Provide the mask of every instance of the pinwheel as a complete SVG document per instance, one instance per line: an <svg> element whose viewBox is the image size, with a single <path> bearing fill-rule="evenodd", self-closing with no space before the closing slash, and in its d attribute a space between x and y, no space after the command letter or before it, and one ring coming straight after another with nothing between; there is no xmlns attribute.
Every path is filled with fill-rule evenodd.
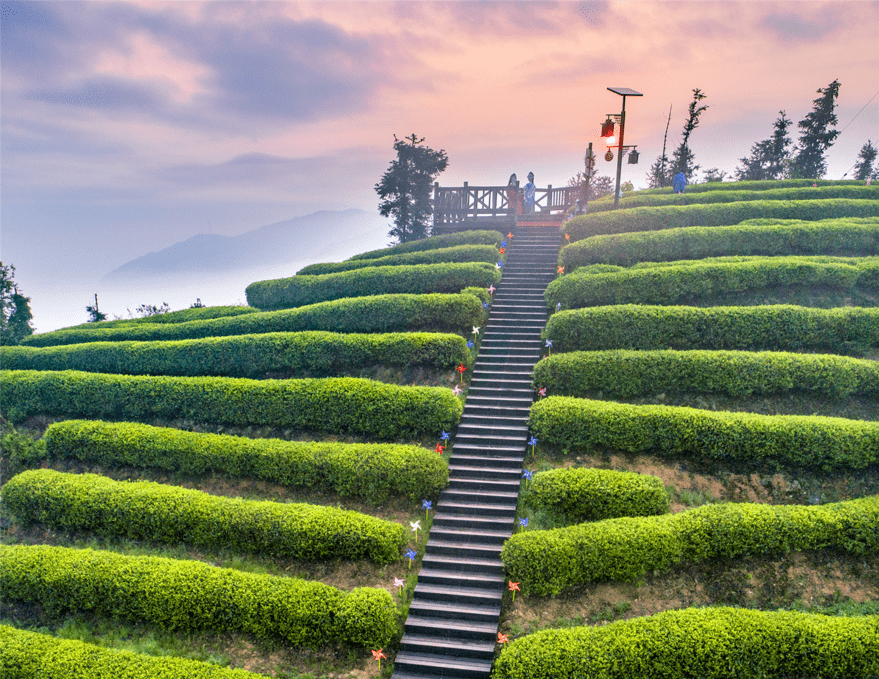
<svg viewBox="0 0 879 679"><path fill-rule="evenodd" d="M371 650L373 658L377 660L379 664L379 672L381 672L381 659L384 658L386 659L388 657L383 654L382 649L376 650Z"/></svg>
<svg viewBox="0 0 879 679"><path fill-rule="evenodd" d="M513 238L513 234L514 233L510 232L507 235L508 240Z"/></svg>
<svg viewBox="0 0 879 679"><path fill-rule="evenodd" d="M493 293L496 289L492 284L487 289L490 295L493 295Z"/></svg>
<svg viewBox="0 0 879 679"><path fill-rule="evenodd" d="M526 484L527 486L527 482L531 480L533 473L533 471L529 470L524 470L522 476L522 478L526 480Z"/></svg>
<svg viewBox="0 0 879 679"><path fill-rule="evenodd" d="M453 391L454 395L456 396L460 396L462 392L460 385L455 385Z"/></svg>
<svg viewBox="0 0 879 679"><path fill-rule="evenodd" d="M435 451L436 452L442 455L445 449L445 445L444 447L441 443L436 446Z"/></svg>
<svg viewBox="0 0 879 679"><path fill-rule="evenodd" d="M546 397L546 393L547 389L546 387L541 387L543 388L538 389L538 394L540 398Z"/></svg>
<svg viewBox="0 0 879 679"><path fill-rule="evenodd" d="M504 264L503 261L497 261L495 265L497 269L501 269L502 268Z"/></svg>
<svg viewBox="0 0 879 679"><path fill-rule="evenodd" d="M465 364L461 363L456 369L460 374L461 378L461 382L463 382L463 375L466 370Z"/></svg>
<svg viewBox="0 0 879 679"><path fill-rule="evenodd" d="M443 441L448 441L451 435L443 430L442 430L439 438Z"/></svg>
<svg viewBox="0 0 879 679"><path fill-rule="evenodd" d="M394 586L398 588L399 588L399 593L401 597L402 595L402 588L405 584L405 580L401 578L396 578L395 576L394 581Z"/></svg>
<svg viewBox="0 0 879 679"><path fill-rule="evenodd" d="M421 527L420 526L420 520L416 520L418 521L412 522L410 520L410 524L411 528L415 533L416 545L418 541L418 531Z"/></svg>
<svg viewBox="0 0 879 679"><path fill-rule="evenodd" d="M567 233L565 233L565 240L570 240L570 235Z"/></svg>
<svg viewBox="0 0 879 679"><path fill-rule="evenodd" d="M505 239L503 242L502 240L500 247L505 248L506 248L507 244L507 242Z"/></svg>
<svg viewBox="0 0 879 679"><path fill-rule="evenodd" d="M509 590L513 592L512 599L514 603L515 597L515 593L516 591L520 591L520 589L519 584L521 583L509 581Z"/></svg>
<svg viewBox="0 0 879 679"><path fill-rule="evenodd" d="M509 636L498 632L497 643L505 644L509 642Z"/></svg>
<svg viewBox="0 0 879 679"><path fill-rule="evenodd" d="M475 345L473 341L472 340L468 340L466 345L468 349L472 349Z"/></svg>
<svg viewBox="0 0 879 679"><path fill-rule="evenodd" d="M549 339L545 339L545 346L549 349L548 354L551 355L551 349L553 345L553 341Z"/></svg>
<svg viewBox="0 0 879 679"><path fill-rule="evenodd" d="M560 274L564 274L564 266L557 266L557 273Z"/></svg>
<svg viewBox="0 0 879 679"><path fill-rule="evenodd" d="M429 515L429 513L428 515L430 509L432 509L432 501L427 500L423 500L422 507L426 509L426 521Z"/></svg>
<svg viewBox="0 0 879 679"><path fill-rule="evenodd" d="M528 442L528 445L532 446L532 454L534 453L535 447L539 440L536 437L532 436Z"/></svg>
<svg viewBox="0 0 879 679"><path fill-rule="evenodd" d="M484 302L482 303L482 307L484 310L489 308L489 303L488 302Z"/></svg>
<svg viewBox="0 0 879 679"><path fill-rule="evenodd" d="M503 255L505 252L506 247L501 247L499 250L499 254Z"/></svg>
<svg viewBox="0 0 879 679"><path fill-rule="evenodd" d="M411 570L412 561L413 563L417 555L417 552L411 549L407 548L406 554L405 555L409 560L409 567Z"/></svg>
<svg viewBox="0 0 879 679"><path fill-rule="evenodd" d="M556 311L560 311L561 309L561 302L558 302L556 306Z"/></svg>
<svg viewBox="0 0 879 679"><path fill-rule="evenodd" d="M529 521L530 520L526 517L519 519L519 526L523 529L527 527Z"/></svg>
<svg viewBox="0 0 879 679"><path fill-rule="evenodd" d="M472 333L477 336L480 329L480 326L472 326Z"/></svg>

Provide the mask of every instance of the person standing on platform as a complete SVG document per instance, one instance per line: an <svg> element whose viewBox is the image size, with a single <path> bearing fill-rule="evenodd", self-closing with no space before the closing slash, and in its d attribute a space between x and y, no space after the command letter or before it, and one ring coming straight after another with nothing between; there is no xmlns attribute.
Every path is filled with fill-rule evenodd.
<svg viewBox="0 0 879 679"><path fill-rule="evenodd" d="M527 174L528 180L524 188L525 214L533 214L535 210L535 196L536 188L534 182L534 175L532 171Z"/></svg>

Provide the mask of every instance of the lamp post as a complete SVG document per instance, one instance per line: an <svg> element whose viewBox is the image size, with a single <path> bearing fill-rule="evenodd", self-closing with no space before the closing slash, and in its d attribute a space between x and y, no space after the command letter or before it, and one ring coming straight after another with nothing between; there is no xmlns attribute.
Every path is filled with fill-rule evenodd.
<svg viewBox="0 0 879 679"><path fill-rule="evenodd" d="M608 90L622 96L622 110L620 116L618 155L617 162L616 185L614 195L614 209L618 208L620 188L622 159L622 153L624 149L625 106L626 96L643 96L643 94L629 88L617 87L607 87Z"/></svg>

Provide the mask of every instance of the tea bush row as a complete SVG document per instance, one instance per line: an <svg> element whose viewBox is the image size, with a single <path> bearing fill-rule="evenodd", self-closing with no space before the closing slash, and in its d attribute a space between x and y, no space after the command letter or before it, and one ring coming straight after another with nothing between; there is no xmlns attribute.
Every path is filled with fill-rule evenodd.
<svg viewBox="0 0 879 679"><path fill-rule="evenodd" d="M598 235L633 232L652 231L693 226L725 226L737 224L747 219L758 218L817 220L834 218L879 216L879 201L872 199L823 199L819 200L761 200L716 204L700 204L677 206L642 207L577 216L566 223L565 230L572 242Z"/></svg>
<svg viewBox="0 0 879 679"><path fill-rule="evenodd" d="M5 369L44 370L75 370L119 374L189 376L218 376L259 378L276 371L332 375L371 365L398 366L420 366L448 370L467 360L469 353L465 340L459 335L435 333L345 334L320 331L307 331L296 333L269 333L186 340L98 342L40 348L27 346L0 347L0 361Z"/></svg>
<svg viewBox="0 0 879 679"><path fill-rule="evenodd" d="M535 403L530 410L529 425L538 439L562 449L604 446L632 453L651 453L664 458L685 456L707 462L715 461L764 465L774 467L811 467L825 470L858 469L879 463L879 422L817 416L772 416L726 411L710 411L685 407L654 405L634 405L562 396L550 396Z"/></svg>
<svg viewBox="0 0 879 679"><path fill-rule="evenodd" d="M104 321L97 323L90 322L68 327L64 329L89 329L97 327L103 328L149 324L171 324L187 322L198 320L207 320L245 315L259 312L259 309L241 305L230 305L226 306L197 307L148 316L133 318L126 318Z"/></svg>
<svg viewBox="0 0 879 679"><path fill-rule="evenodd" d="M678 513L659 516L618 518L550 530L515 533L504 545L501 554L508 578L521 583L524 592L542 595L557 594L573 586L604 580L631 581L651 571L660 572L683 563L696 563L718 558L736 559L831 548L873 560L879 553L879 495L860 499L819 506L771 505L752 503L708 505Z"/></svg>
<svg viewBox="0 0 879 679"><path fill-rule="evenodd" d="M549 471L536 473L521 495L524 506L531 510L545 510L572 523L622 517L659 515L669 512L669 499L661 479L650 475L592 468L560 468Z"/></svg>
<svg viewBox="0 0 879 679"><path fill-rule="evenodd" d="M809 677L813 679L866 678L879 676L879 616L839 617L781 611L768 612L735 608L688 608L613 623L608 625L546 630L516 640L503 650L494 667L491 679L689 679L696 676L702 679L785 679L789 677Z"/></svg>
<svg viewBox="0 0 879 679"><path fill-rule="evenodd" d="M144 341L163 341L279 332L320 331L347 333L377 333L419 331L454 332L469 331L472 325L480 325L483 317L482 302L471 288L460 294L405 294L381 295L335 300L288 310L253 313L241 316L175 324L140 324L136 326L104 327L100 324L91 324L86 328L66 329L29 336L20 345L38 347L95 342Z"/></svg>
<svg viewBox="0 0 879 679"><path fill-rule="evenodd" d="M730 255L787 256L820 255L863 256L879 254L879 217L866 218L829 219L812 222L797 220L747 220L734 226L702 227L695 226L663 230L596 236L572 243L561 250L559 262L569 274L579 267L594 264L606 264L630 266L642 261L652 262L697 259Z"/></svg>
<svg viewBox="0 0 879 679"><path fill-rule="evenodd" d="M353 511L309 504L246 500L211 495L200 491L144 481L124 482L93 474L70 474L47 469L23 471L6 482L3 491L3 501L11 515L24 524L38 523L56 529L93 531L102 535L170 544L185 543L208 548L307 560L330 559L368 559L381 564L396 561L407 538L401 525Z"/></svg>
<svg viewBox="0 0 879 679"><path fill-rule="evenodd" d="M166 630L210 630L243 632L265 637L281 637L292 644L316 647L337 641L364 647L381 646L397 632L396 607L385 589L359 588L346 592L323 583L215 567L201 562L145 556L129 556L107 551L58 547L17 545L0 547L0 589L3 599L37 603L53 614L87 612L142 621Z"/></svg>
<svg viewBox="0 0 879 679"><path fill-rule="evenodd" d="M476 262L373 267L324 275L302 276L254 282L247 286L245 292L249 305L266 310L299 307L337 299L389 294L400 294L459 293L466 287L486 287L501 280L500 270L491 264Z"/></svg>
<svg viewBox="0 0 879 679"><path fill-rule="evenodd" d="M71 459L115 467L126 466L157 469L190 475L216 473L235 477L259 479L285 485L331 490L344 497L353 496L378 504L392 498L407 497L412 500L435 496L448 484L448 465L444 458L431 450L412 445L287 441L276 439L256 439L226 435L197 433L133 423L112 423L99 421L71 420L50 425L45 434L46 456L50 459Z"/></svg>
<svg viewBox="0 0 879 679"><path fill-rule="evenodd" d="M879 199L879 185L869 186L860 183L855 185L803 186L758 190L760 189L714 190L710 191L660 194L636 192L619 200L619 209L625 209L648 206L707 204L762 200L789 200L848 199ZM614 204L608 203L590 203L589 214L611 210Z"/></svg>
<svg viewBox="0 0 879 679"><path fill-rule="evenodd" d="M566 309L615 304L674 304L685 298L710 298L717 295L778 286L824 286L843 291L859 290L872 293L879 291L879 258L865 258L853 263L812 261L804 257L774 257L735 262L702 261L679 265L669 263L659 266L626 269L607 273L590 273L586 268L552 281L545 291L546 304L552 309L560 303Z"/></svg>
<svg viewBox="0 0 879 679"><path fill-rule="evenodd" d="M716 349L781 351L790 350L857 354L869 347L879 346L879 309L852 307L824 309L784 305L741 307L728 306L703 308L687 306L654 306L629 304L560 311L550 316L543 336L553 341L553 349L559 351L618 349Z"/></svg>
<svg viewBox="0 0 879 679"><path fill-rule="evenodd" d="M689 184L686 188L686 193L694 193L741 190L751 191L770 190L785 188L810 187L814 184L819 187L830 186L862 186L866 183L861 180L836 180L804 178L800 179L752 180L729 182L710 182ZM640 190L639 194L673 194L673 186L659 188ZM611 195L608 200L614 201Z"/></svg>
<svg viewBox="0 0 879 679"><path fill-rule="evenodd" d="M296 276L311 275L320 275L377 266L389 266L473 262L483 262L493 264L500 258L498 248L492 245L459 245L453 247L419 251L385 256L372 259L357 259L340 262L310 264L297 272Z"/></svg>
<svg viewBox="0 0 879 679"><path fill-rule="evenodd" d="M382 440L419 437L454 427L464 407L450 389L438 387L398 386L361 378L317 378L282 380L252 380L240 378L127 376L73 371L4 371L0 372L0 388L3 394L2 415L15 422L36 414L102 419L136 421L184 418L199 422L241 426L264 426L326 432L359 434Z"/></svg>
<svg viewBox="0 0 879 679"><path fill-rule="evenodd" d="M500 231L486 230L470 230L457 233L432 236L428 238L410 241L389 247L357 254L346 261L353 261L369 259L375 259L400 254L452 247L460 245L479 244L498 246L505 238Z"/></svg>
<svg viewBox="0 0 879 679"><path fill-rule="evenodd" d="M840 399L855 395L879 395L879 362L832 355L776 352L643 350L612 350L555 354L537 362L532 381L536 389L546 387L549 394L584 397L598 391L604 396L628 398L650 394L691 392L721 394L734 397L755 394L781 394L795 389Z"/></svg>

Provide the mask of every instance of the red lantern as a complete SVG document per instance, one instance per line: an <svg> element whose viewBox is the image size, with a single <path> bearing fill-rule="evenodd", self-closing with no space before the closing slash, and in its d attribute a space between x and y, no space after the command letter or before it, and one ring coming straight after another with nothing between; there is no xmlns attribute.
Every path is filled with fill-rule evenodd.
<svg viewBox="0 0 879 679"><path fill-rule="evenodd" d="M602 125L601 137L605 138L610 137L614 135L614 123L612 119L608 118Z"/></svg>

